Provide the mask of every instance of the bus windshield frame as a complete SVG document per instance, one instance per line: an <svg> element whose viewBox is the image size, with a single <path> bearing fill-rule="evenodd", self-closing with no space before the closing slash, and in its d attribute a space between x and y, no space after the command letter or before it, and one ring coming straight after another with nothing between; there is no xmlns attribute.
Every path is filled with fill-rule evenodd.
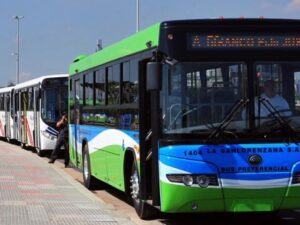
<svg viewBox="0 0 300 225"><path fill-rule="evenodd" d="M68 91L66 87L67 87L68 83L68 78L52 78L48 79L45 79L42 84L41 93L41 117L43 121L47 124L52 125L56 123L59 119L63 112L67 112L68 96Z"/></svg>

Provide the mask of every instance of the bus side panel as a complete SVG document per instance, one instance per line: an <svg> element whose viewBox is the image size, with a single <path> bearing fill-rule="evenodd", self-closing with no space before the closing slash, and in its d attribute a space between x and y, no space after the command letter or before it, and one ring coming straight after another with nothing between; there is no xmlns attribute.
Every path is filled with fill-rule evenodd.
<svg viewBox="0 0 300 225"><path fill-rule="evenodd" d="M122 191L125 191L124 180L124 160L125 150L129 148L134 149L138 149L138 140L133 137L138 137L137 132L127 131L123 130L111 129L102 127L82 125L80 128L80 138L88 140L88 144L90 157L91 167L91 172L93 176L105 182ZM136 159L138 154L136 151Z"/></svg>
<svg viewBox="0 0 300 225"><path fill-rule="evenodd" d="M9 138L12 139L16 139L15 132L15 130L14 132L16 124L13 118L15 118L15 115L10 115L10 119L9 117L10 121L10 125L9 130L10 128L9 135L10 135Z"/></svg>
<svg viewBox="0 0 300 225"><path fill-rule="evenodd" d="M26 137L24 141L24 143L25 143L29 146L35 147L34 140L34 118L33 111L27 111L26 113L26 117L25 115L23 123L24 129L24 134Z"/></svg>
<svg viewBox="0 0 300 225"><path fill-rule="evenodd" d="M5 137L5 129L4 129L6 124L5 121L5 112L6 111L2 110L0 112L0 137Z"/></svg>

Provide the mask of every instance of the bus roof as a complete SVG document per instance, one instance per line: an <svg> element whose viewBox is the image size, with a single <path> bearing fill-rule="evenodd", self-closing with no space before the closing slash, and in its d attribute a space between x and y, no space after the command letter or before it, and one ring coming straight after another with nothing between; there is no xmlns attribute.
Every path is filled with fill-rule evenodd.
<svg viewBox="0 0 300 225"><path fill-rule="evenodd" d="M67 74L56 74L54 75L47 75L41 76L37 78L27 81L20 83L14 86L14 89L17 90L22 88L27 87L33 86L37 84L42 83L42 82L44 79L53 78L61 78L70 76Z"/></svg>
<svg viewBox="0 0 300 225"><path fill-rule="evenodd" d="M151 48L157 47L159 40L159 33L160 23L157 23L131 36L101 50L89 56L82 55L78 56L70 66L69 70L69 74L72 75L86 70L115 60L122 57L131 55L135 53L141 52L149 48L146 43L151 43Z"/></svg>
<svg viewBox="0 0 300 225"><path fill-rule="evenodd" d="M267 18L215 18L213 19L201 19L181 20L165 21L161 23L162 27L170 27L174 26L178 27L183 26L183 27L190 26L188 27L199 26L208 26L217 25L221 26L228 25L240 25L245 26L249 25L258 26L262 25L273 26L271 25L278 26L287 25L287 24L291 25L295 25L299 26L300 20L298 19L289 19Z"/></svg>
<svg viewBox="0 0 300 225"><path fill-rule="evenodd" d="M147 48L147 43L151 42L151 48L158 47L159 41L159 36L160 28L169 28L173 26L180 27L191 27L197 26L209 28L211 26L227 26L229 25L237 27L242 26L268 26L266 27L274 26L278 27L295 26L299 27L300 20L296 19L276 19L254 18L219 18L217 19L204 19L182 20L166 21L152 25L144 30L137 33L112 45L107 47L100 51L88 56L86 55L80 55L74 59L73 63L69 66L69 72L70 76L87 70L95 67L118 59L122 57L129 56L136 53L149 49L149 45Z"/></svg>
<svg viewBox="0 0 300 225"><path fill-rule="evenodd" d="M4 93L9 92L15 87L13 86L9 86L11 87L6 87L0 88L0 93Z"/></svg>

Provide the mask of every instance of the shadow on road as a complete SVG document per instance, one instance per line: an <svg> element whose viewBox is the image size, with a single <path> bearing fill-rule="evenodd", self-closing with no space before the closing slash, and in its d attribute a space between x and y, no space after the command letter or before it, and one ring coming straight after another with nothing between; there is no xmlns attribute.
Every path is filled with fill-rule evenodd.
<svg viewBox="0 0 300 225"><path fill-rule="evenodd" d="M140 222L136 221L139 224L160 224L158 223L169 225L235 225L296 225L300 225L300 210L295 210L293 211L282 211L278 213L240 213L236 214L232 213L217 213L195 214L170 214L158 213L153 219L145 221L140 220ZM113 188L109 185L105 185L102 189L110 195L121 201L126 205L133 208L125 193ZM70 168L79 173L81 177L81 171L78 169L70 165ZM82 179L73 177L75 179L83 185ZM58 161L59 161L63 164L62 156ZM97 189L91 192L97 193Z"/></svg>
<svg viewBox="0 0 300 225"><path fill-rule="evenodd" d="M159 219L162 224L171 225L182 225L180 224L189 225L249 225L293 225L300 224L300 215L295 211L287 211L274 214L276 213L244 213L234 214L230 213L224 214L219 213L197 214L184 214L168 215L164 215L164 219Z"/></svg>

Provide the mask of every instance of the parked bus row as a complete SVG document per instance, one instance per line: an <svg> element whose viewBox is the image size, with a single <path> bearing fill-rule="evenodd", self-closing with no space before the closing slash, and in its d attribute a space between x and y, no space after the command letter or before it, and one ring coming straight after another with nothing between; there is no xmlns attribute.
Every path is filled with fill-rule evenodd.
<svg viewBox="0 0 300 225"><path fill-rule="evenodd" d="M42 156L46 151L53 150L56 142L58 132L55 125L60 116L63 111L67 111L68 93L68 74L60 74L58 75L50 75L42 76L38 78L18 84L12 87L0 88L0 137L6 139L10 142L18 142L23 147L31 147L36 149L38 155Z"/></svg>
<svg viewBox="0 0 300 225"><path fill-rule="evenodd" d="M211 19L203 20L169 21L156 24L94 54L78 56L70 66L68 84L69 149L71 162L83 171L84 185L91 190L104 182L128 194L140 218L149 218L157 210L168 213L241 212L275 212L280 210L300 208L300 104L300 21L279 19ZM55 140L55 129L53 125L61 112L65 110L66 77L50 82L48 78L31 85L31 89L25 86L2 89L1 133L9 139L16 139L21 143L35 146L40 154L50 140Z"/></svg>

